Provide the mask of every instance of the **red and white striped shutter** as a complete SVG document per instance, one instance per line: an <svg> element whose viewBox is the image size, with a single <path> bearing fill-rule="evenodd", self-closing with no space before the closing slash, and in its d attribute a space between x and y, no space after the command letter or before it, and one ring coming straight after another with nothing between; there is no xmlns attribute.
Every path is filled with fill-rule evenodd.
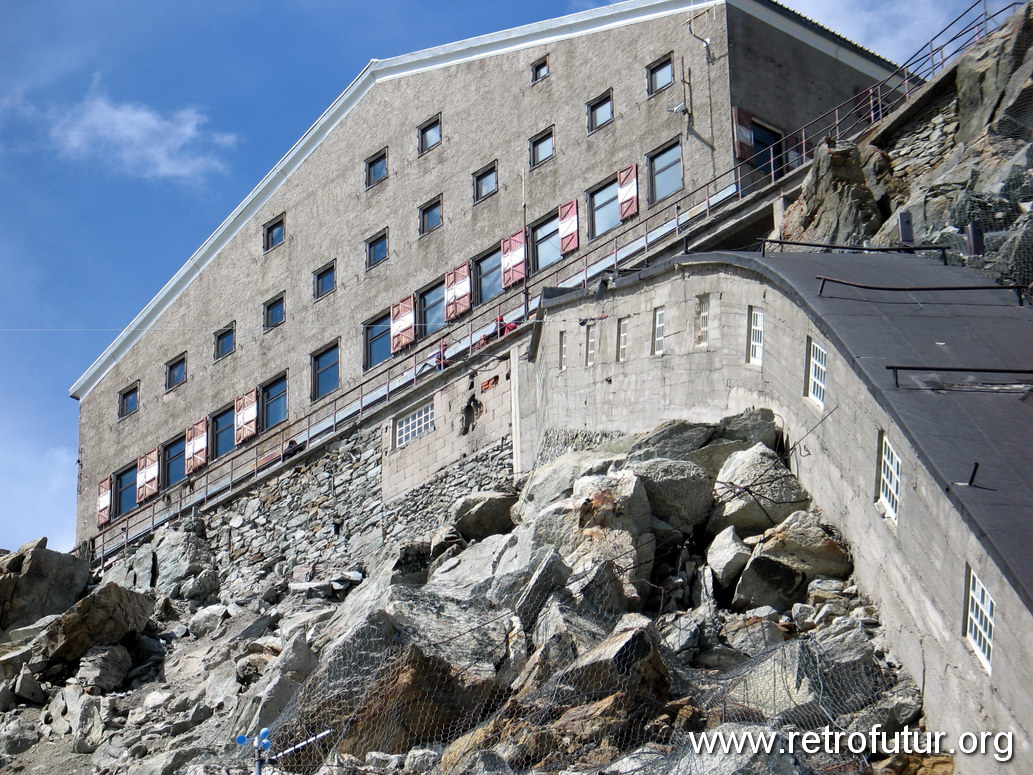
<svg viewBox="0 0 1033 775"><path fill-rule="evenodd" d="M472 299L469 264L464 263L445 275L445 302L446 320L453 320L472 308Z"/></svg>
<svg viewBox="0 0 1033 775"><path fill-rule="evenodd" d="M578 249L579 241L578 204L576 198L559 206L558 211L559 222L560 254L566 254Z"/></svg>
<svg viewBox="0 0 1033 775"><path fill-rule="evenodd" d="M502 257L501 261L502 267L503 287L507 288L518 283L526 277L526 257L525 232L521 230L508 237L502 239L501 245Z"/></svg>
<svg viewBox="0 0 1033 775"><path fill-rule="evenodd" d="M617 176L618 188L618 198L620 217L623 222L638 213L638 192L637 165L632 165L619 171Z"/></svg>
<svg viewBox="0 0 1033 775"><path fill-rule="evenodd" d="M102 527L106 525L110 522L111 508L111 477L109 476L99 481L97 507L97 523L98 527Z"/></svg>
<svg viewBox="0 0 1033 775"><path fill-rule="evenodd" d="M391 349L392 353L396 352L415 341L415 300L413 296L409 296L391 307Z"/></svg>
<svg viewBox="0 0 1033 775"><path fill-rule="evenodd" d="M188 475L204 466L207 461L207 419L203 419L190 426L186 431L185 454L185 470Z"/></svg>
<svg viewBox="0 0 1033 775"><path fill-rule="evenodd" d="M256 388L235 399L234 410L234 429L235 445L239 445L257 434L258 400L258 392Z"/></svg>
<svg viewBox="0 0 1033 775"><path fill-rule="evenodd" d="M138 459L137 468L137 503L142 502L158 493L158 478L159 468L158 464L159 452L157 448L146 453Z"/></svg>
<svg viewBox="0 0 1033 775"><path fill-rule="evenodd" d="M741 108L733 107L733 143L736 159L740 161L747 160L755 156L753 130L753 117Z"/></svg>

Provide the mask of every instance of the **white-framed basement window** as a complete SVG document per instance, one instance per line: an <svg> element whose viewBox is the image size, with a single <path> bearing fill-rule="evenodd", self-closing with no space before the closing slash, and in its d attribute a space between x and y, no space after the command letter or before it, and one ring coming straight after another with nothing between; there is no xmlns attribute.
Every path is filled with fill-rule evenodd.
<svg viewBox="0 0 1033 775"><path fill-rule="evenodd" d="M653 309L653 319L651 349L652 355L664 355L665 325L665 308L661 306Z"/></svg>
<svg viewBox="0 0 1033 775"><path fill-rule="evenodd" d="M595 364L596 346L596 327L593 323L586 325L585 366L591 366Z"/></svg>
<svg viewBox="0 0 1033 775"><path fill-rule="evenodd" d="M706 347L709 343L710 319L710 301L711 297L709 293L696 296L695 334L695 346Z"/></svg>
<svg viewBox="0 0 1033 775"><path fill-rule="evenodd" d="M749 305L748 310L748 339L747 362L759 365L762 364L764 347L764 310Z"/></svg>
<svg viewBox="0 0 1033 775"><path fill-rule="evenodd" d="M991 663L995 622L995 602L972 568L967 568L968 582L966 612L966 638L987 671L991 672Z"/></svg>
<svg viewBox="0 0 1033 775"><path fill-rule="evenodd" d="M616 362L623 362L627 360L628 331L630 324L630 318L627 317L617 320Z"/></svg>
<svg viewBox="0 0 1033 775"><path fill-rule="evenodd" d="M826 396L826 383L828 358L826 350L812 338L807 337L807 383L805 387L805 395L817 403L820 407L824 407Z"/></svg>
<svg viewBox="0 0 1033 775"><path fill-rule="evenodd" d="M558 341L558 366L561 371L566 369L567 365L567 337L565 331L560 331Z"/></svg>
<svg viewBox="0 0 1033 775"><path fill-rule="evenodd" d="M885 433L882 433L880 443L879 478L879 489L878 500L885 509L889 516L896 520L899 508L901 469L901 460L890 443Z"/></svg>
<svg viewBox="0 0 1033 775"><path fill-rule="evenodd" d="M395 420L395 447L399 448L419 437L435 429L435 419L433 401Z"/></svg>

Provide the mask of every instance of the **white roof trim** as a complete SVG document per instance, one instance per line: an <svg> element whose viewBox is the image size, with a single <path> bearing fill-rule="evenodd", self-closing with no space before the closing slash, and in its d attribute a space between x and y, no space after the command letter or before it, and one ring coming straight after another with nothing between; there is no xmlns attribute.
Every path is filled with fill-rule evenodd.
<svg viewBox="0 0 1033 775"><path fill-rule="evenodd" d="M726 0L628 0L616 4L382 60L372 60L298 141L83 374L69 390L72 398L83 399L95 387L241 229L265 205L278 189L376 83L446 66L663 17L692 9L699 9L723 4ZM727 0L735 6L787 32L859 69L880 79L889 74L875 63L779 13L752 0Z"/></svg>

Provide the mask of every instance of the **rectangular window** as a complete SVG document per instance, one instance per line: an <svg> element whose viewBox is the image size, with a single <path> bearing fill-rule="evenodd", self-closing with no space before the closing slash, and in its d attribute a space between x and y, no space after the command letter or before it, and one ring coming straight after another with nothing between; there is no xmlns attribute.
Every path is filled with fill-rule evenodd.
<svg viewBox="0 0 1033 775"><path fill-rule="evenodd" d="M682 189L683 185L680 144L676 142L666 148L649 155L648 160L651 202L656 203L668 197Z"/></svg>
<svg viewBox="0 0 1033 775"><path fill-rule="evenodd" d="M593 324L586 325L585 363L586 366L591 366L595 364L596 344L596 326Z"/></svg>
<svg viewBox="0 0 1033 775"><path fill-rule="evenodd" d="M550 128L536 136L529 141L530 149L530 167L533 168L538 166L553 157L555 151L554 142L554 131L551 126Z"/></svg>
<svg viewBox="0 0 1033 775"><path fill-rule="evenodd" d="M339 346L334 344L313 355L312 360L312 398L315 400L327 395L337 389L340 385L339 360Z"/></svg>
<svg viewBox="0 0 1033 775"><path fill-rule="evenodd" d="M819 344L808 336L807 357L807 380L805 395L814 400L819 406L824 407L826 395L827 351Z"/></svg>
<svg viewBox="0 0 1033 775"><path fill-rule="evenodd" d="M422 336L428 336L443 328L445 324L444 282L432 286L419 294L420 310L420 332Z"/></svg>
<svg viewBox="0 0 1033 775"><path fill-rule="evenodd" d="M115 475L114 510L114 516L119 516L128 512L136 507L137 481L137 467L133 466Z"/></svg>
<svg viewBox="0 0 1033 775"><path fill-rule="evenodd" d="M616 362L623 362L627 360L628 339L630 324L630 318L626 317L617 320Z"/></svg>
<svg viewBox="0 0 1033 775"><path fill-rule="evenodd" d="M993 647L995 620L995 602L975 573L968 568L969 578L966 611L966 636L986 670L990 673Z"/></svg>
<svg viewBox="0 0 1033 775"><path fill-rule="evenodd" d="M421 126L418 131L418 149L421 154L426 152L437 146L441 143L442 133L440 115L430 120Z"/></svg>
<svg viewBox="0 0 1033 775"><path fill-rule="evenodd" d="M386 228L383 232L373 237L366 241L366 258L367 268L372 267L384 261L388 258L388 231Z"/></svg>
<svg viewBox="0 0 1033 775"><path fill-rule="evenodd" d="M367 188L372 186L377 183L386 178L388 174L388 160L387 147L365 161L365 184Z"/></svg>
<svg viewBox="0 0 1033 775"><path fill-rule="evenodd" d="M266 302L264 306L263 315L264 330L268 330L280 325L285 322L285 294L281 294Z"/></svg>
<svg viewBox="0 0 1033 775"><path fill-rule="evenodd" d="M442 223L442 200L440 196L421 207L419 212L420 218L419 224L420 234L425 234L439 227Z"/></svg>
<svg viewBox="0 0 1033 775"><path fill-rule="evenodd" d="M335 262L332 262L315 272L313 276L314 280L314 298L319 299L327 295L335 290Z"/></svg>
<svg viewBox="0 0 1033 775"><path fill-rule="evenodd" d="M567 369L567 337L566 332L560 331L558 339L558 366L561 371Z"/></svg>
<svg viewBox="0 0 1033 775"><path fill-rule="evenodd" d="M285 216L282 215L265 225L264 230L263 245L265 252L283 243L285 239Z"/></svg>
<svg viewBox="0 0 1033 775"><path fill-rule="evenodd" d="M474 188L474 202L480 202L497 192L498 186L497 162L492 163L474 174L473 178Z"/></svg>
<svg viewBox="0 0 1033 775"><path fill-rule="evenodd" d="M609 124L613 121L614 115L612 92L609 91L603 95L588 103L587 107L588 115L588 133L593 132L600 128Z"/></svg>
<svg viewBox="0 0 1033 775"><path fill-rule="evenodd" d="M561 249L559 233L559 216L554 216L531 227L532 251L533 266L538 270L545 268L559 261L561 257Z"/></svg>
<svg viewBox="0 0 1033 775"><path fill-rule="evenodd" d="M266 430L283 422L287 419L287 376L284 375L275 379L261 388L261 408L262 430Z"/></svg>
<svg viewBox="0 0 1033 775"><path fill-rule="evenodd" d="M118 416L121 418L133 413L139 408L139 388L138 383L127 388L120 392L118 400Z"/></svg>
<svg viewBox="0 0 1033 775"><path fill-rule="evenodd" d="M401 447L413 440L435 429L435 419L433 403L429 403L408 414L396 419L395 424L395 447Z"/></svg>
<svg viewBox="0 0 1033 775"><path fill-rule="evenodd" d="M185 437L181 437L165 445L162 451L162 465L163 487L171 487L186 478L185 465Z"/></svg>
<svg viewBox="0 0 1033 775"><path fill-rule="evenodd" d="M549 61L548 56L545 56L535 62L531 65L531 82L536 83L548 77L549 73Z"/></svg>
<svg viewBox="0 0 1033 775"><path fill-rule="evenodd" d="M228 355L234 351L235 347L235 324L231 323L230 325L214 334L214 359L218 360Z"/></svg>
<svg viewBox="0 0 1033 775"><path fill-rule="evenodd" d="M503 291L501 261L501 250L497 248L490 253L475 261L477 289L477 303L482 304L500 295Z"/></svg>
<svg viewBox="0 0 1033 775"><path fill-rule="evenodd" d="M753 149L754 153L753 164L756 169L768 175L772 175L776 178L782 177L784 158L782 151L782 134L776 131L753 120Z"/></svg>
<svg viewBox="0 0 1033 775"><path fill-rule="evenodd" d="M758 308L749 305L748 310L748 337L747 362L761 365L763 360L764 338L764 311Z"/></svg>
<svg viewBox="0 0 1033 775"><path fill-rule="evenodd" d="M695 346L706 347L709 343L710 317L710 294L703 294L696 297L695 332Z"/></svg>
<svg viewBox="0 0 1033 775"><path fill-rule="evenodd" d="M391 356L390 328L391 320L389 312L364 324L365 352L365 368L369 369L384 361L388 360Z"/></svg>
<svg viewBox="0 0 1033 775"><path fill-rule="evenodd" d="M880 441L879 484L879 491L878 500L886 510L888 515L895 520L898 513L900 493L901 461L889 441L884 431Z"/></svg>
<svg viewBox="0 0 1033 775"><path fill-rule="evenodd" d="M235 448L234 433L234 409L232 406L211 417L211 458L215 459L229 453Z"/></svg>
<svg viewBox="0 0 1033 775"><path fill-rule="evenodd" d="M671 55L667 56L650 65L647 69L647 90L649 95L655 94L671 85L674 81L674 72L673 63Z"/></svg>
<svg viewBox="0 0 1033 775"><path fill-rule="evenodd" d="M187 363L186 354L183 354L166 364L166 390L170 390L185 382L187 378Z"/></svg>
<svg viewBox="0 0 1033 775"><path fill-rule="evenodd" d="M589 193L591 238L596 238L606 233L620 225L621 221L618 199L618 181L613 181Z"/></svg>
<svg viewBox="0 0 1033 775"><path fill-rule="evenodd" d="M651 351L653 355L664 355L665 333L665 308L661 306L654 309L653 316Z"/></svg>

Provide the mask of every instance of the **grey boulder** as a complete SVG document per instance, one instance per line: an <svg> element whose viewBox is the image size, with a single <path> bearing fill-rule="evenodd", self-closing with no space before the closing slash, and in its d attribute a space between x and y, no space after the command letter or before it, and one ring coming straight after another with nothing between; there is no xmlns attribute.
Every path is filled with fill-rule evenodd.
<svg viewBox="0 0 1033 775"><path fill-rule="evenodd" d="M685 533L691 532L697 525L707 521L713 502L713 480L700 466L688 461L658 458L634 463L627 468L642 481L653 514Z"/></svg>
<svg viewBox="0 0 1033 775"><path fill-rule="evenodd" d="M707 565L711 568L718 583L723 587L728 587L735 583L751 556L751 549L738 537L734 526L729 526L716 535L707 550Z"/></svg>
<svg viewBox="0 0 1033 775"><path fill-rule="evenodd" d="M62 613L75 603L86 587L90 575L88 562L72 555L48 550L46 537L22 546L17 552L0 555L0 631L30 624L47 615Z"/></svg>
<svg viewBox="0 0 1033 775"><path fill-rule="evenodd" d="M852 571L852 562L848 551L836 532L821 523L819 515L806 511L797 511L792 514L780 525L766 532L756 551L757 557L768 557L803 573L809 581L818 576L838 578L847 578Z"/></svg>
<svg viewBox="0 0 1033 775"><path fill-rule="evenodd" d="M453 503L449 513L449 521L463 538L468 541L485 539L489 536L508 532L512 529L513 523L510 512L517 499L515 495L498 492L475 492L462 497Z"/></svg>
<svg viewBox="0 0 1033 775"><path fill-rule="evenodd" d="M794 476L783 464L776 454L759 442L749 449L731 455L720 470L715 488L715 507L708 526L709 533L716 534L733 524L743 536L760 533L783 522L791 513L809 507L811 497Z"/></svg>

